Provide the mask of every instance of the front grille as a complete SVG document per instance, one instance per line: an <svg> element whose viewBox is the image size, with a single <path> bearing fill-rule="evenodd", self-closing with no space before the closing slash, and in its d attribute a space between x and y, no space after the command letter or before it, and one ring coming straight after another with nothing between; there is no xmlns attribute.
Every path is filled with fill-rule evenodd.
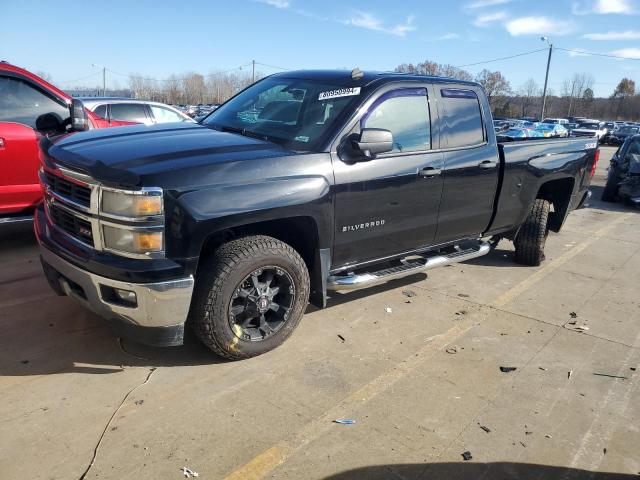
<svg viewBox="0 0 640 480"><path fill-rule="evenodd" d="M89 209L90 205L91 189L85 186L79 185L71 181L48 172L45 173L46 178L46 182L51 191Z"/></svg>
<svg viewBox="0 0 640 480"><path fill-rule="evenodd" d="M73 237L89 245L94 246L91 223L63 209L59 208L54 205L49 205L49 209L50 217L54 225L61 229Z"/></svg>

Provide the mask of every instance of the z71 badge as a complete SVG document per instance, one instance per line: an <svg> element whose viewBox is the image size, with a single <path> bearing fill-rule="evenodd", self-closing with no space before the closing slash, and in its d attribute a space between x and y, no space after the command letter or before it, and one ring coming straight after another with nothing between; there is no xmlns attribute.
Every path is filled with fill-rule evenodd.
<svg viewBox="0 0 640 480"><path fill-rule="evenodd" d="M348 232L378 227L385 225L385 220L375 220L373 221L367 222L359 224L343 226L342 228L342 232Z"/></svg>

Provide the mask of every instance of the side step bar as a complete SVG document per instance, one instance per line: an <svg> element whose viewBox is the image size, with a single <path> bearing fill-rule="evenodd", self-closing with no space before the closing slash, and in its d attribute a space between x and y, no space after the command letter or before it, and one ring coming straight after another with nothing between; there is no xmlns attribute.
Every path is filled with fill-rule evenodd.
<svg viewBox="0 0 640 480"><path fill-rule="evenodd" d="M415 259L409 260L401 260L401 265L396 266L377 271L329 276L327 283L327 290L336 291L341 291L354 290L362 288L366 288L392 280L446 265L461 262L482 256L490 252L490 243L480 242L470 248L458 250L449 254L443 255L435 254L431 256L421 256Z"/></svg>
<svg viewBox="0 0 640 480"><path fill-rule="evenodd" d="M8 217L0 218L0 224L12 224L16 223L33 222L33 215L29 215L27 216L20 216Z"/></svg>

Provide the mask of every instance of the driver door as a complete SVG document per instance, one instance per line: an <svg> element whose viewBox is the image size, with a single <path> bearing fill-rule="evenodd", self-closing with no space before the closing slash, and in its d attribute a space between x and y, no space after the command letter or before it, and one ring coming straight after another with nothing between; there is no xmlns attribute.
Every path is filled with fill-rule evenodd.
<svg viewBox="0 0 640 480"><path fill-rule="evenodd" d="M436 232L438 212L443 185L440 173L443 167L443 153L433 150L432 142L429 98L426 87L412 88L396 88L381 93L366 105L364 111L350 134L359 133L362 128L380 128L390 130L394 138L393 151L379 155L374 159L366 161L354 161L348 158L334 158L335 190L335 236L332 263L334 268L400 254L433 242Z"/></svg>

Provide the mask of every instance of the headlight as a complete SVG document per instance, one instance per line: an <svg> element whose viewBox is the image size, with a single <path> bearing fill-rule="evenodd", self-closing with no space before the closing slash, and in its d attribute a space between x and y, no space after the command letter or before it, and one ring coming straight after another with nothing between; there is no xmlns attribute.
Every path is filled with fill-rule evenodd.
<svg viewBox="0 0 640 480"><path fill-rule="evenodd" d="M145 254L163 251L163 232L160 230L156 231L150 230L134 230L115 227L107 225L103 225L103 235L104 247L113 250L137 254Z"/></svg>
<svg viewBox="0 0 640 480"><path fill-rule="evenodd" d="M163 214L163 203L162 190L158 190L137 192L133 193L105 190L102 191L102 202L101 209L103 213L124 217L141 217L159 215Z"/></svg>

